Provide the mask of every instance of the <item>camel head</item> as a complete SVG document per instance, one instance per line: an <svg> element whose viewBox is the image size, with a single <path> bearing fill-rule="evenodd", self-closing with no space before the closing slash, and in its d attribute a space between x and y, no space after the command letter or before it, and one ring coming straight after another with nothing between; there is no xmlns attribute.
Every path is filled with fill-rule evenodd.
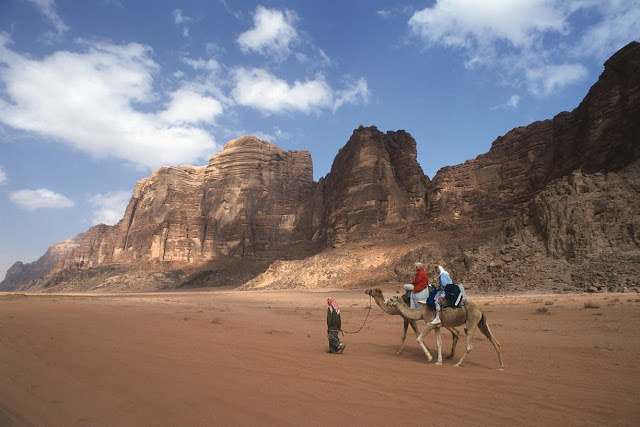
<svg viewBox="0 0 640 427"><path fill-rule="evenodd" d="M379 288L373 288L371 289L367 289L365 292L365 294L369 295L375 298L376 297L383 297L383 293L381 289Z"/></svg>

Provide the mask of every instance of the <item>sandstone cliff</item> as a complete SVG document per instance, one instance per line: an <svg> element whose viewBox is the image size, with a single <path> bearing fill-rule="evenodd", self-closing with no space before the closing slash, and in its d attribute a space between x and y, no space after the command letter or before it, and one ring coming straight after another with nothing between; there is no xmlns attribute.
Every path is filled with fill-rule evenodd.
<svg viewBox="0 0 640 427"><path fill-rule="evenodd" d="M510 217L528 203L532 196L545 188L549 183L578 169L587 173L617 171L640 158L640 43L633 42L606 61L603 73L579 106L570 113L564 112L551 119L515 129L494 141L489 152L458 166L444 168L435 175L428 189L428 216L445 225L452 222L468 227L481 222L501 221Z"/></svg>
<svg viewBox="0 0 640 427"><path fill-rule="evenodd" d="M401 227L418 220L424 216L425 191L428 180L417 161L416 141L405 131L381 133L376 127L359 127L353 134L347 143L337 154L330 172L321 184L325 195L322 218L321 231L327 242L333 245L341 245L348 241L349 236L361 236L379 228L388 228Z"/></svg>
<svg viewBox="0 0 640 427"><path fill-rule="evenodd" d="M34 262L25 264L19 261L15 263L6 273L6 277L0 284L0 290L5 291L12 291L18 288L25 283L38 279L51 273L57 263L63 261L74 248L78 246L84 234L81 234L72 239L68 239L56 243L49 248L44 255Z"/></svg>
<svg viewBox="0 0 640 427"><path fill-rule="evenodd" d="M332 276L353 286L368 286L372 283L396 286L410 278L411 264L417 260L430 264L444 263L458 281L466 283L474 292L530 290L553 291L627 291L640 289L640 184L640 44L633 42L607 61L601 77L575 111L559 113L555 118L515 129L495 141L489 152L463 164L441 169L431 181L423 180L424 198L416 197L418 209L411 212L414 227L407 227L408 239L395 241L395 253L382 250L381 242L395 237L381 232L367 244L320 253L311 261L291 261L273 266L264 274L244 285L246 289L304 286L308 282L319 283L313 271L324 271L324 287L337 282L325 279ZM351 236L348 219L353 210L333 209L337 214L327 216L339 242ZM376 259L381 252L391 263L369 263L365 276L347 278L350 268L361 271L362 259ZM367 181L348 169L346 182ZM292 279L292 271L303 271L302 275Z"/></svg>
<svg viewBox="0 0 640 427"><path fill-rule="evenodd" d="M99 225L78 237L76 246L38 279L15 270L10 285L33 289L130 290L225 285L261 288L327 286L339 280L340 285L365 285L372 280L403 281L414 260L445 263L456 278L480 289L602 289L601 271L622 273L606 287L636 288L639 276L638 167L640 156L640 44L632 42L607 61L603 73L577 108L550 119L512 130L492 143L490 151L460 165L442 168L430 182L417 162L416 141L405 131L381 133L376 127L359 127L337 154L330 173L315 183L309 152L288 152L251 136L232 140L204 166L163 167L137 184L123 219L113 227ZM348 270L368 267L367 279ZM293 277L292 272L310 269L314 271ZM617 265L606 267L607 256Z"/></svg>
<svg viewBox="0 0 640 427"><path fill-rule="evenodd" d="M307 225L310 220L303 204L312 194L314 184L311 159L309 152L286 152L273 145L253 137L243 137L229 142L219 154L213 156L207 167L164 167L137 183L123 219L113 227L97 226L59 267L60 271L74 266L83 268L116 263L123 264L154 261L194 264L225 258L254 255L311 238Z"/></svg>

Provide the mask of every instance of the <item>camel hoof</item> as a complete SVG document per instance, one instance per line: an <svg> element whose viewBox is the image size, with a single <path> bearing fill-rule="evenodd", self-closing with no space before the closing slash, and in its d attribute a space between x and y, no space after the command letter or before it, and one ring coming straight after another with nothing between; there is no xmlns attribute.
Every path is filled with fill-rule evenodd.
<svg viewBox="0 0 640 427"><path fill-rule="evenodd" d="M435 365L437 366L441 366L442 364L442 362L436 362Z"/></svg>
<svg viewBox="0 0 640 427"><path fill-rule="evenodd" d="M453 357L455 356L451 355L445 358L448 360L453 359Z"/></svg>

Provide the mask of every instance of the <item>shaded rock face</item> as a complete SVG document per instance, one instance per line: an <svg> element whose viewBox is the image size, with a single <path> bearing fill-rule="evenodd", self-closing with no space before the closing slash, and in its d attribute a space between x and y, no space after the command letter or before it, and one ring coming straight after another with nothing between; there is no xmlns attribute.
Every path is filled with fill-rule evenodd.
<svg viewBox="0 0 640 427"><path fill-rule="evenodd" d="M0 290L5 291L12 291L18 289L22 284L42 277L50 273L58 263L65 259L72 250L78 246L82 239L82 234L74 238L61 241L49 247L45 254L37 260L31 263L25 264L19 261L15 263L7 272L4 280L0 284Z"/></svg>
<svg viewBox="0 0 640 427"><path fill-rule="evenodd" d="M534 123L526 127L517 128L496 139L489 152L458 166L442 168L428 186L427 215L441 225L470 225L479 222L495 222L510 218L529 202L530 198L552 181L579 169L587 173L617 171L640 157L640 44L633 42L618 52L605 63L605 70L579 106L571 113L560 113L554 119Z"/></svg>
<svg viewBox="0 0 640 427"><path fill-rule="evenodd" d="M640 162L619 173L597 174L593 175L575 172L566 177L562 177L535 196L530 203L528 217L523 225L531 225L542 238L545 243L548 254L553 257L573 260L596 256L613 252L626 252L640 248Z"/></svg>
<svg viewBox="0 0 640 427"><path fill-rule="evenodd" d="M465 251L465 265L458 263L455 270L456 277L466 278L483 289L498 292L513 290L534 290L548 292L574 291L587 292L591 290L625 292L640 292L640 168L640 160L616 172L588 174L578 171L557 179L540 192L513 218L505 222L502 229L493 240L485 242L483 247ZM454 254L446 260L456 260L461 254Z"/></svg>
<svg viewBox="0 0 640 427"><path fill-rule="evenodd" d="M325 197L322 221L322 228L326 241L334 245L344 244L351 235L363 234L372 228L402 226L415 221L424 215L425 191L428 180L416 160L417 156L416 141L405 131L381 133L376 127L360 128L355 130L347 144L338 152L331 169L323 184Z"/></svg>

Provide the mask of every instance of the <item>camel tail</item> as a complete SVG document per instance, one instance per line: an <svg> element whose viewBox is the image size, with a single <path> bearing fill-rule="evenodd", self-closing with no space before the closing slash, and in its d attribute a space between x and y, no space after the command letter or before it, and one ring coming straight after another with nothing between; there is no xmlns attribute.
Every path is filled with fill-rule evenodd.
<svg viewBox="0 0 640 427"><path fill-rule="evenodd" d="M486 319L486 315L482 312L482 317L478 325L478 327L483 334L496 346L496 350L500 349L501 346L495 337L492 333L490 329Z"/></svg>

